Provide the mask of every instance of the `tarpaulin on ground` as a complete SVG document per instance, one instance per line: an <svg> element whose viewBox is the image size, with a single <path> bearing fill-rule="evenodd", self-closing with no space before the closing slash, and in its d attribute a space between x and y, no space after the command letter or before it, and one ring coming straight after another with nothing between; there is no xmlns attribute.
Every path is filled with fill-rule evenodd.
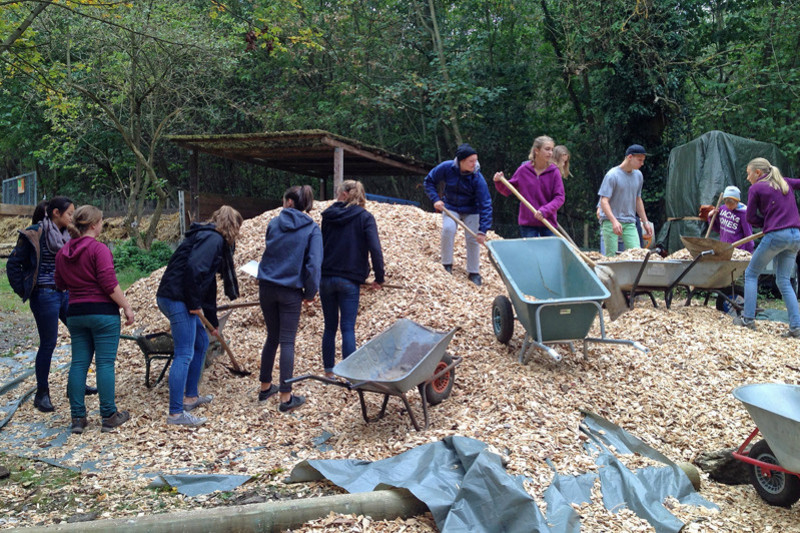
<svg viewBox="0 0 800 533"><path fill-rule="evenodd" d="M749 184L746 179L746 165L755 157L763 157L780 168L784 175L793 175L787 159L774 144L743 138L720 131L710 131L687 143L672 149L669 156L668 173L664 198L666 219L658 235L657 242L665 244L671 253L684 248L679 236L703 236L708 223L696 220L668 220L672 218L697 217L700 205L716 205L720 193L729 185L735 185L741 190L742 202L746 203Z"/></svg>
<svg viewBox="0 0 800 533"><path fill-rule="evenodd" d="M489 451L485 444L475 439L456 436L415 448L394 457L372 462L353 460L308 460L296 465L287 482L299 482L325 478L350 492L364 492L391 487L406 488L429 507L438 527L443 533L526 532L577 533L580 529L579 517L571 505L591 502L591 488L599 474L592 473L575 476L556 475L544 494L548 517L543 516L534 500L525 490L522 477L507 474L499 456ZM680 468L664 456L617 426L590 413L586 413L581 429L592 438L587 450L597 457L604 506L615 511L627 507L649 522L659 532L677 532L684 525L661 504L669 495L687 504L715 507L693 491L691 483ZM646 468L633 472L624 467L609 449L611 445L622 453L637 453L666 464L665 468Z"/></svg>

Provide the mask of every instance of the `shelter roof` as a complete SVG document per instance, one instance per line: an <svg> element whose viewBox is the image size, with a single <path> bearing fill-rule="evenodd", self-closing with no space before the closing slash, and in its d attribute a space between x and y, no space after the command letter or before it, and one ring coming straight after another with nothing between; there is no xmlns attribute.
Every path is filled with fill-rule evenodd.
<svg viewBox="0 0 800 533"><path fill-rule="evenodd" d="M361 176L381 176L426 175L433 165L322 130L313 129L281 132L271 132L211 135L174 135L166 138L182 148L230 159L325 179L334 174L334 148L342 148L346 175Z"/></svg>

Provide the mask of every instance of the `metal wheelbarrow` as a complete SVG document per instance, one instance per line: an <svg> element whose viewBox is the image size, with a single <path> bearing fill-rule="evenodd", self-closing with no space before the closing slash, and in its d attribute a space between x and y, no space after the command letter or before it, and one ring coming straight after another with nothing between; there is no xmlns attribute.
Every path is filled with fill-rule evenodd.
<svg viewBox="0 0 800 533"><path fill-rule="evenodd" d="M587 357L587 342L627 344L646 352L646 348L635 341L610 339L605 336L605 326L601 305L609 296L609 292L594 273L561 238L550 237L495 240L486 242L490 252L489 257L505 284L510 296L500 295L494 299L492 307L492 327L498 341L506 345L513 335L515 315L527 333L518 357L520 363L526 362L525 354L530 346L534 345L545 351L556 361L560 361L562 356L547 344L567 343L573 351L572 340L584 340L584 357ZM600 320L600 338L591 338L587 335L598 315Z"/></svg>
<svg viewBox="0 0 800 533"><path fill-rule="evenodd" d="M428 404L435 406L450 395L455 379L455 368L461 361L462 357L451 357L445 350L458 328L445 332L436 332L407 319L400 319L389 328L363 345L335 366L332 372L343 380L308 374L290 379L287 384L311 379L357 391L364 420L368 423L384 417L390 395L401 399L415 429L420 432L420 428L405 393L414 387L418 388L421 397L425 430L429 425ZM379 415L369 417L363 392L372 392L385 395Z"/></svg>
<svg viewBox="0 0 800 533"><path fill-rule="evenodd" d="M737 459L750 465L750 480L756 491L763 500L772 506L789 507L800 499L800 386L776 383L743 385L733 391L733 396L742 402L757 426L733 455ZM756 442L749 451L745 451L747 447L760 431L765 439Z"/></svg>
<svg viewBox="0 0 800 533"><path fill-rule="evenodd" d="M142 335L140 330L136 330L133 335L120 334L121 339L135 341L145 357L145 386L150 389L162 381L174 357L174 342L170 332L160 332ZM223 352L220 342L215 339L211 339L205 355L204 368L208 367L219 354ZM163 366L156 380L152 384L150 378L152 361L164 361ZM222 329L230 315L231 311L218 316L219 325L217 330L221 333Z"/></svg>

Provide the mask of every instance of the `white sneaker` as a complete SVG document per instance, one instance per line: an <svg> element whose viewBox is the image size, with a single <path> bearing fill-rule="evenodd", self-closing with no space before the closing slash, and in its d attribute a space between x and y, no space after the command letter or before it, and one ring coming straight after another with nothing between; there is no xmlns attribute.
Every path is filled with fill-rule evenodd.
<svg viewBox="0 0 800 533"><path fill-rule="evenodd" d="M176 417L167 416L167 424L176 425L199 426L207 422L207 418L195 416L185 411Z"/></svg>

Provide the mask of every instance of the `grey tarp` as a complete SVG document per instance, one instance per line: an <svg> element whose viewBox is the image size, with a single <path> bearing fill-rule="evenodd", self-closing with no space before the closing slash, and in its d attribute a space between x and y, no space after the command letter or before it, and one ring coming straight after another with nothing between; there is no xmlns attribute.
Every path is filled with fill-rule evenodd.
<svg viewBox="0 0 800 533"><path fill-rule="evenodd" d="M442 533L524 532L577 533L580 529L579 517L571 505L591 502L591 488L598 475L593 473L578 476L556 475L544 494L547 510L546 520L534 500L525 491L520 477L507 475L499 457L489 451L484 443L467 437L447 437L442 441L419 446L397 456L374 462L351 460L308 460L296 465L287 482L300 482L325 478L350 492L365 492L387 487L406 488L429 507ZM582 429L593 439L592 449L601 468L599 474L604 505L610 509L629 508L649 521L658 532L676 532L683 526L662 504L665 497L672 496L686 504L714 506L694 492L686 475L671 461L622 429L595 415L586 412ZM608 443L624 453L638 453L667 464L666 468L645 468L632 473L607 449Z"/></svg>
<svg viewBox="0 0 800 533"><path fill-rule="evenodd" d="M746 179L746 164L755 157L763 157L780 168L784 175L792 176L787 159L774 144L743 138L720 131L711 131L683 145L676 147L670 152L665 194L664 198L666 219L659 233L657 242L664 243L671 253L684 247L679 236L703 236L707 226L705 222L694 220L668 220L674 218L697 216L701 204L715 205L720 194L726 186L735 185L742 191L742 202L746 203L749 184Z"/></svg>

